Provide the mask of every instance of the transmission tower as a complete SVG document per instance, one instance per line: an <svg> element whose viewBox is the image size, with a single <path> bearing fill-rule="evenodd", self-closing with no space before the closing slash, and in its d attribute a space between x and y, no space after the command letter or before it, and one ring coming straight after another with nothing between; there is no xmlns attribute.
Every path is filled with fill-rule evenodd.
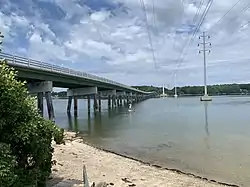
<svg viewBox="0 0 250 187"><path fill-rule="evenodd" d="M204 95L205 96L201 97L201 101L211 101L212 99L212 98L208 96L207 89L207 80L206 63L206 55L207 51L209 53L212 51L209 49L207 49L207 46L211 47L211 43L206 41L206 39L210 39L210 36L206 35L206 34L204 31L202 36L199 36L199 39L202 39L202 43L199 43L198 46L198 48L201 44L202 46L204 48L199 50L199 54L202 53L203 53L204 63Z"/></svg>

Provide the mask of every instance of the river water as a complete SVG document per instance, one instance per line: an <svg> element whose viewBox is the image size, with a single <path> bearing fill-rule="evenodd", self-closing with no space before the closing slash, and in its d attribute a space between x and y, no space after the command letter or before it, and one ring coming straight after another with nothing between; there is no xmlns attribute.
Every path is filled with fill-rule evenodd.
<svg viewBox="0 0 250 187"><path fill-rule="evenodd" d="M200 102L198 97L185 97L181 98L160 98L147 100L133 106L133 112L128 112L127 108L119 108L108 111L106 101L102 101L102 112L95 115L92 112L89 118L87 114L87 104L85 100L79 100L79 113L78 118L68 117L66 113L67 100L59 99L54 99L54 104L56 119L56 123L61 127L67 129L81 132L87 141L97 146L105 148L146 161L166 167L178 169L205 177L223 182L233 183L244 186L250 186L250 114L250 97L213 97L213 101L208 103Z"/></svg>

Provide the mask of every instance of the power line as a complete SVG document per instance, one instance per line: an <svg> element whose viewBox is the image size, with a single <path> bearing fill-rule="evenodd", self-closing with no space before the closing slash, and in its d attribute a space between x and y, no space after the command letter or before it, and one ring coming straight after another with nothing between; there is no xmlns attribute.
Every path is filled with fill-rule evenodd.
<svg viewBox="0 0 250 187"><path fill-rule="evenodd" d="M196 13L193 18L192 25L195 25L196 24L196 20L197 20L200 13L202 7L204 3L204 0L201 0L199 4L198 9L197 8ZM174 42L173 46L175 46L176 40L176 36ZM182 1L183 5L184 7L184 4ZM185 43L184 47L186 45ZM187 39L186 41L188 41Z"/></svg>
<svg viewBox="0 0 250 187"><path fill-rule="evenodd" d="M241 9L238 15L233 18L231 18L231 20L234 19L234 20L237 19L242 13L245 13L248 9L250 9L250 3L248 3L246 6ZM242 28L242 26L239 29L241 29ZM211 31L212 29L210 29ZM213 28L215 28L213 27ZM224 17L225 17L225 16ZM244 26L243 26L244 27Z"/></svg>
<svg viewBox="0 0 250 187"><path fill-rule="evenodd" d="M155 9L155 5L154 0L152 0L152 8L153 20L153 24L157 33L158 33L158 28L156 22L156 18Z"/></svg>
<svg viewBox="0 0 250 187"><path fill-rule="evenodd" d="M200 13L202 7L204 3L204 0L201 0L195 15L193 18L193 21L192 22L194 26L196 23L196 21ZM182 51L180 55L182 55L182 54L186 47L187 43L189 39L187 39L185 43L183 49L182 47ZM176 37L174 43L175 46L176 41ZM191 36L192 35L188 36L191 37Z"/></svg>
<svg viewBox="0 0 250 187"><path fill-rule="evenodd" d="M157 68L156 63L155 53L152 41L152 39L149 27L146 8L143 0L140 0L140 4L144 14L146 25L147 32L149 43L151 47L152 56L155 68Z"/></svg>
<svg viewBox="0 0 250 187"><path fill-rule="evenodd" d="M184 48L182 51L182 53L179 58L177 66L175 70L174 76L175 78L178 71L178 69L184 60L184 58L187 53L187 49L189 45L193 42L196 35L207 15L207 14L209 11L213 3L213 0L209 0L209 2L207 4L205 9L204 10L198 25L197 26L194 32L193 33L192 37L185 43L185 47Z"/></svg>
<svg viewBox="0 0 250 187"><path fill-rule="evenodd" d="M211 31L213 27L214 28L216 28L214 27L220 23L218 22L221 22L234 8L238 5L241 0L238 0L224 15L213 25L214 26L208 30Z"/></svg>

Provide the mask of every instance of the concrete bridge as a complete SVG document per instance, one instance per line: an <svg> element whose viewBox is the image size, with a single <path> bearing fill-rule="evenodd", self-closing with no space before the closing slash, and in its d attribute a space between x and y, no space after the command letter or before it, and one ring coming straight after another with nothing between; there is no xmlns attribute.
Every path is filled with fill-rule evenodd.
<svg viewBox="0 0 250 187"><path fill-rule="evenodd" d="M18 78L27 82L28 89L31 94L37 94L37 98L38 108L42 116L43 114L43 101L44 95L47 103L48 113L49 119L54 121L55 119L53 104L51 94L53 87L67 88L68 104L67 108L67 112L70 113L71 111L72 99L74 102L74 115L77 116L78 106L77 98L82 97L86 98L88 101L88 113L90 113L91 108L90 103L90 99L94 99L94 105L93 107L94 111L101 110L101 99L108 98L108 106L109 108L128 104L130 102L139 102L152 97L153 93L149 92L145 92L123 84L104 78L86 73L87 72L76 71L72 69L59 66L43 62L9 54L5 53L0 53L0 59L6 59L9 65L15 68L18 72Z"/></svg>

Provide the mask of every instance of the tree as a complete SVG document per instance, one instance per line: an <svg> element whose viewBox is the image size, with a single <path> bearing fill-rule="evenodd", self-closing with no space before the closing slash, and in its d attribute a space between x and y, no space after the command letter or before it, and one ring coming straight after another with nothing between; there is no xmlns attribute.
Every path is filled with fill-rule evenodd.
<svg viewBox="0 0 250 187"><path fill-rule="evenodd" d="M18 81L16 78L16 73L13 68L10 68L5 62L0 64L0 186L10 187L33 186L39 186L44 185L45 180L48 178L51 172L52 162L52 157L53 149L51 145L53 137L57 143L63 143L63 130L58 128L55 124L50 121L46 120L40 116L35 105L35 99L29 95L24 82Z"/></svg>

